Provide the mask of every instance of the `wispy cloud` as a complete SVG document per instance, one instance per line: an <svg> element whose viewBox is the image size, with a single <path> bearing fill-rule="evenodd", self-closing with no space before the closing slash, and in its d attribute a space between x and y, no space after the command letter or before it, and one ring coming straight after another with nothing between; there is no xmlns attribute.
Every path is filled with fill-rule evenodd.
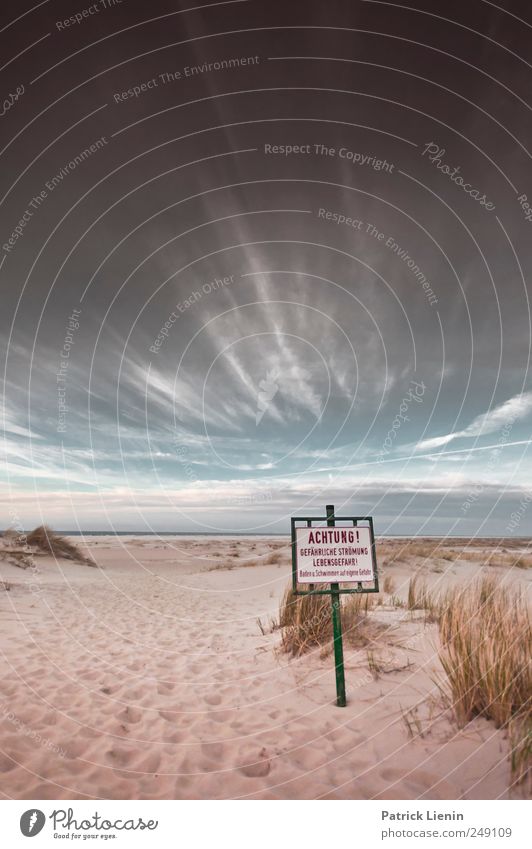
<svg viewBox="0 0 532 849"><path fill-rule="evenodd" d="M4 435L9 434L17 436L27 437L31 439L39 439L42 437L19 423L16 412L8 407L4 399L0 411L0 427Z"/></svg>
<svg viewBox="0 0 532 849"><path fill-rule="evenodd" d="M417 444L416 451L424 451L431 450L441 447L458 438L474 438L495 432L506 425L511 425L515 422L526 418L532 411L532 391L516 395L495 408L477 416L465 429L440 436L423 440Z"/></svg>

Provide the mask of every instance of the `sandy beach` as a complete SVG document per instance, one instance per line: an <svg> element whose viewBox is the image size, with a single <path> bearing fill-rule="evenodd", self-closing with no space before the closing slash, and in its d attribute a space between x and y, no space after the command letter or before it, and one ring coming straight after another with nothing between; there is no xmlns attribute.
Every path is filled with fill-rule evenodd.
<svg viewBox="0 0 532 849"><path fill-rule="evenodd" d="M435 683L443 672L437 656L438 630L421 612L404 607L410 577L418 571L433 590L470 581L486 570L509 583L529 587L532 571L510 565L518 547L486 566L481 557L490 550L487 540L463 546L478 559L433 560L409 554L404 541L380 543L381 603L369 613L377 635L368 645L344 646L348 707L336 708L333 660L329 652L316 649L294 659L279 650L280 632L271 624L278 616L279 601L290 579L290 549L286 538L92 537L76 541L97 567L41 555L26 569L13 563L3 541L0 562L0 638L2 649L0 684L0 788L3 798L28 799L241 799L509 799L510 771L507 733L480 716L459 730ZM405 557L390 556L402 548Z"/></svg>

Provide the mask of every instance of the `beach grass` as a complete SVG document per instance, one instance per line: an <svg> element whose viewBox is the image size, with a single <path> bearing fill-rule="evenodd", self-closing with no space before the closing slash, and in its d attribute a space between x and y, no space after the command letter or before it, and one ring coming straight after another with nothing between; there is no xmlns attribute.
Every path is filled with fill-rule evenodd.
<svg viewBox="0 0 532 849"><path fill-rule="evenodd" d="M84 563L94 564L84 556L79 548L64 537L55 532L46 525L43 525L36 528L27 535L26 539L27 545L35 548L46 554L51 554L55 557L62 558Z"/></svg>
<svg viewBox="0 0 532 849"><path fill-rule="evenodd" d="M327 648L332 642L332 607L330 595L295 595L291 584L284 592L279 609L279 626L282 632L281 649L292 656L299 656L313 648ZM376 603L372 595L366 594L353 594L342 597L341 606L342 629L344 638L354 645L365 645L372 641L372 635L366 625L367 614Z"/></svg>

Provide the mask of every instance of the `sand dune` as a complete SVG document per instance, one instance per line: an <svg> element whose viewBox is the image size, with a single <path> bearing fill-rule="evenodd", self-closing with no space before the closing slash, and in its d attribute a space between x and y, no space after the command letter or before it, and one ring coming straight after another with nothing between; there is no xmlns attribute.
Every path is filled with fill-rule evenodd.
<svg viewBox="0 0 532 849"><path fill-rule="evenodd" d="M345 648L348 707L336 708L332 658L315 651L294 660L278 652L279 631L262 633L256 618L265 623L275 615L291 569L285 541L277 539L105 537L89 539L84 547L101 568L38 556L26 570L0 557L0 594L2 665L0 680L0 789L4 797L25 799L52 798L297 798L395 798L404 799L507 798L510 775L507 735L480 717L459 731L439 698L433 677L442 671L435 653L438 632L420 616L391 603L390 592L371 616L384 627L373 649L379 669L369 670L367 649ZM484 567L508 578L528 585L532 570L482 565L478 560L435 561L412 557L395 561L388 553L383 559L395 599L406 598L407 582L414 569L423 570L432 586L469 580Z"/></svg>

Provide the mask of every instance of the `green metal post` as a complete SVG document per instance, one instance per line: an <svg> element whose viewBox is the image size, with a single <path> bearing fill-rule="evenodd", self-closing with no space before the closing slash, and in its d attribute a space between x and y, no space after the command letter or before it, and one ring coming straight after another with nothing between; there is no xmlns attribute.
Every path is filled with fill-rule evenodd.
<svg viewBox="0 0 532 849"><path fill-rule="evenodd" d="M344 668L342 631L341 620L340 596L338 583L331 583L332 617L336 681L337 703L339 707L346 707L346 694ZM327 526L335 526L334 509L334 505L326 505Z"/></svg>

